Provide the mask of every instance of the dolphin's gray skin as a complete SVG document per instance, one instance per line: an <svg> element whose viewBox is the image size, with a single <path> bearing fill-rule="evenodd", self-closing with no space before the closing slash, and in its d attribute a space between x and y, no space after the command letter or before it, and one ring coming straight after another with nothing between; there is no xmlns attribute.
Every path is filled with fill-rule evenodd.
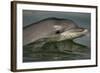
<svg viewBox="0 0 100 73"><path fill-rule="evenodd" d="M23 45L26 45L39 39L43 39L43 38L49 41L61 41L67 39L72 39L85 35L87 31L87 29L78 27L76 23L71 20L67 19L55 18L46 18L48 19L44 19L38 22L30 24L30 25L23 28Z"/></svg>

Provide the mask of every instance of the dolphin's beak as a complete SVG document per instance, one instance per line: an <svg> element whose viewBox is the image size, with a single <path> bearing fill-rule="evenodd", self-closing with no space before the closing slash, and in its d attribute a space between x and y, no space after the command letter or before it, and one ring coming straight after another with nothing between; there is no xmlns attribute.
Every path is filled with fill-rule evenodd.
<svg viewBox="0 0 100 73"><path fill-rule="evenodd" d="M83 28L79 28L77 29L73 29L66 31L62 33L61 32L61 36L60 40L70 39L74 39L85 35L88 31L88 30Z"/></svg>
<svg viewBox="0 0 100 73"><path fill-rule="evenodd" d="M87 29L84 29L83 34L85 34L89 31Z"/></svg>

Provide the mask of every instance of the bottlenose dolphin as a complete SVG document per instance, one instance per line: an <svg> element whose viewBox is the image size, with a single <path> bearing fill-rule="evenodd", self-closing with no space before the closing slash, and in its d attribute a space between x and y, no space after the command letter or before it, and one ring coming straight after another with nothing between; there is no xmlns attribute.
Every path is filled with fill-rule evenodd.
<svg viewBox="0 0 100 73"><path fill-rule="evenodd" d="M31 43L40 39L45 39L47 41L60 41L68 39L74 39L82 36L86 34L88 30L84 28L82 28L78 26L77 25L74 21L68 19L58 18L52 17L54 18L47 18L31 24L23 28L23 45L27 45L27 44Z"/></svg>

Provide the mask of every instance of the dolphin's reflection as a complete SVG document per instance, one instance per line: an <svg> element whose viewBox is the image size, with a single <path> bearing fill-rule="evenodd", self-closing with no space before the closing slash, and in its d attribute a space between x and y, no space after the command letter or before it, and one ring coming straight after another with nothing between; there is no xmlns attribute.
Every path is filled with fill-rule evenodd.
<svg viewBox="0 0 100 73"><path fill-rule="evenodd" d="M59 42L57 41L52 42L48 42L44 44L43 43L45 42L42 42L38 41L40 42L35 42L27 45L25 46L24 47L23 62L27 62L40 61L54 61L58 60L56 61L61 60L77 60L86 59L90 59L90 48L88 48L88 47L81 44L79 44L75 42L72 40L64 40Z"/></svg>

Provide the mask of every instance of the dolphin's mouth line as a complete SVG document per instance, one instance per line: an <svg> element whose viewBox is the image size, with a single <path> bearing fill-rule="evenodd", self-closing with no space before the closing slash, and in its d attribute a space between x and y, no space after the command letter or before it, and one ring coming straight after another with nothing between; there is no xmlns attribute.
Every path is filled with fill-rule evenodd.
<svg viewBox="0 0 100 73"><path fill-rule="evenodd" d="M62 33L61 32L61 37L63 37L59 40L68 39L74 39L85 35L88 31L87 29L79 29L77 30L72 30L66 31Z"/></svg>

